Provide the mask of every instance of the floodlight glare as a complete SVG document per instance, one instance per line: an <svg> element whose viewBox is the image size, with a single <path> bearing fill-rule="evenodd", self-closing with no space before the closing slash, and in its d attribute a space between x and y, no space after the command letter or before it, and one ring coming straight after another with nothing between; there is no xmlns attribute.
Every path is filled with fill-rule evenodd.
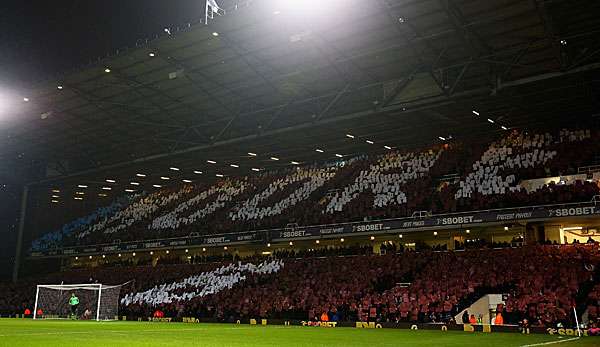
<svg viewBox="0 0 600 347"><path fill-rule="evenodd" d="M343 0L330 0L326 1L318 0L287 0L278 2L278 8L273 14L277 14L284 12L287 14L292 14L303 17L307 16L326 15L331 15L332 11L337 7L338 8L345 3Z"/></svg>

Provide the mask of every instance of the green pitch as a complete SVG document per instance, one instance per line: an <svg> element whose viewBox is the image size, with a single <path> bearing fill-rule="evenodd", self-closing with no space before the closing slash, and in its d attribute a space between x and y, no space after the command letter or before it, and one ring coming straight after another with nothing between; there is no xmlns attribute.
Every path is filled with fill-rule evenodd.
<svg viewBox="0 0 600 347"><path fill-rule="evenodd" d="M132 322L39 321L13 319L1 319L0 324L0 346L29 346L33 347L68 346L92 347L97 346L124 346L128 347L151 346L174 346L178 347L195 346L299 346L347 347L356 346L454 346L458 347L481 346L521 346L549 342L560 342L549 346L600 346L600 337L589 337L574 341L567 341L567 336L560 339L556 336L497 333L476 333L382 329L332 328L203 324Z"/></svg>

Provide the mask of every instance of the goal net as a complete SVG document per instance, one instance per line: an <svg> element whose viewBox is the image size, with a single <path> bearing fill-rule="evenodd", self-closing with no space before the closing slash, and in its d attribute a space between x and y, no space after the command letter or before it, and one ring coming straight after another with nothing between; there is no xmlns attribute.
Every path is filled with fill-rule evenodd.
<svg viewBox="0 0 600 347"><path fill-rule="evenodd" d="M100 284L76 284L64 285L37 285L34 315L33 319L59 319L63 318L99 320L113 320L118 319L119 296L122 285L107 286Z"/></svg>

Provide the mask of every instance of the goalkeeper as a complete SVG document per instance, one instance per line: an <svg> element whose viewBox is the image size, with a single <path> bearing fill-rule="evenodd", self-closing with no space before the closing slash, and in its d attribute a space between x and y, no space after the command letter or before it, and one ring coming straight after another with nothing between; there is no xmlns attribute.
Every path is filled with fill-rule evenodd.
<svg viewBox="0 0 600 347"><path fill-rule="evenodd" d="M71 318L73 319L77 317L77 311L79 304L79 300L77 296L73 293L70 298L69 301L70 308L71 312Z"/></svg>

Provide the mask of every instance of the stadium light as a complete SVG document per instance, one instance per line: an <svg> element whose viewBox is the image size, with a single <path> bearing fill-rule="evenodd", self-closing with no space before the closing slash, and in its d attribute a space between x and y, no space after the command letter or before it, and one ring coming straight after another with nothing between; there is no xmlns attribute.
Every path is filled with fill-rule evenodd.
<svg viewBox="0 0 600 347"><path fill-rule="evenodd" d="M80 185L82 184L78 185L78 188L88 188L88 186L86 185Z"/></svg>
<svg viewBox="0 0 600 347"><path fill-rule="evenodd" d="M157 188L161 188L163 186L156 184L154 184L153 187Z"/></svg>
<svg viewBox="0 0 600 347"><path fill-rule="evenodd" d="M151 52L147 55L149 55L149 57L155 57L155 53L153 52Z"/></svg>
<svg viewBox="0 0 600 347"><path fill-rule="evenodd" d="M183 179L185 180L182 180L182 182L187 183L192 183L192 180L187 179Z"/></svg>
<svg viewBox="0 0 600 347"><path fill-rule="evenodd" d="M290 246L293 246L293 242L291 240L289 243Z"/></svg>
<svg viewBox="0 0 600 347"><path fill-rule="evenodd" d="M141 173L137 173L136 176L139 177L143 177L141 178L146 177L146 175Z"/></svg>
<svg viewBox="0 0 600 347"><path fill-rule="evenodd" d="M441 136L438 137L438 138L443 141L446 141L446 138Z"/></svg>
<svg viewBox="0 0 600 347"><path fill-rule="evenodd" d="M486 120L490 123L494 124L495 123L494 120L493 120L489 118Z"/></svg>
<svg viewBox="0 0 600 347"><path fill-rule="evenodd" d="M202 251L205 252L206 252L206 248L202 248Z"/></svg>
<svg viewBox="0 0 600 347"><path fill-rule="evenodd" d="M108 195L104 193L99 193L98 196L101 197L107 197Z"/></svg>
<svg viewBox="0 0 600 347"><path fill-rule="evenodd" d="M291 161L291 164L294 165L300 165L300 163L295 161Z"/></svg>
<svg viewBox="0 0 600 347"><path fill-rule="evenodd" d="M375 240L375 237L374 236L370 236L370 240Z"/></svg>
<svg viewBox="0 0 600 347"><path fill-rule="evenodd" d="M355 138L355 136L351 134L346 134L346 137L353 139Z"/></svg>
<svg viewBox="0 0 600 347"><path fill-rule="evenodd" d="M161 176L160 179L163 180L170 180L170 177L165 176Z"/></svg>
<svg viewBox="0 0 600 347"><path fill-rule="evenodd" d="M107 68L104 69L105 74L106 73L110 73L111 71L111 69L107 67Z"/></svg>
<svg viewBox="0 0 600 347"><path fill-rule="evenodd" d="M169 169L173 171L180 171L180 169L176 167L170 167Z"/></svg>
<svg viewBox="0 0 600 347"><path fill-rule="evenodd" d="M213 32L212 35L216 37L220 36L219 35L219 33L217 32Z"/></svg>
<svg viewBox="0 0 600 347"><path fill-rule="evenodd" d="M316 149L315 151L320 153L324 153L325 152L321 149Z"/></svg>
<svg viewBox="0 0 600 347"><path fill-rule="evenodd" d="M258 172L261 170L258 168L252 168L252 171Z"/></svg>
<svg viewBox="0 0 600 347"><path fill-rule="evenodd" d="M216 161L211 160L207 160L207 163L214 164L216 164Z"/></svg>
<svg viewBox="0 0 600 347"><path fill-rule="evenodd" d="M112 179L106 179L105 181L108 183L116 183L116 181Z"/></svg>
<svg viewBox="0 0 600 347"><path fill-rule="evenodd" d="M28 102L31 100L29 98L25 97L23 99L24 102Z"/></svg>
<svg viewBox="0 0 600 347"><path fill-rule="evenodd" d="M438 236L438 232L436 231L434 231L433 235L436 236Z"/></svg>
<svg viewBox="0 0 600 347"><path fill-rule="evenodd" d="M225 245L223 249L225 250L228 250L228 247L226 246Z"/></svg>
<svg viewBox="0 0 600 347"><path fill-rule="evenodd" d="M189 249L185 249L185 253L189 253Z"/></svg>
<svg viewBox="0 0 600 347"><path fill-rule="evenodd" d="M501 126L502 130L506 130L505 131L509 129L505 126Z"/></svg>
<svg viewBox="0 0 600 347"><path fill-rule="evenodd" d="M481 115L480 114L478 111L474 110L473 109L472 113L477 116Z"/></svg>
<svg viewBox="0 0 600 347"><path fill-rule="evenodd" d="M390 150L392 149L392 147L385 145L387 146L384 146L385 149Z"/></svg>
<svg viewBox="0 0 600 347"><path fill-rule="evenodd" d="M130 193L132 193L136 191L132 189L131 189L125 189L125 192Z"/></svg>
<svg viewBox="0 0 600 347"><path fill-rule="evenodd" d="M56 189L53 189L52 192L55 193L60 193L60 190Z"/></svg>
<svg viewBox="0 0 600 347"><path fill-rule="evenodd" d="M403 238L403 235L401 234L399 234L399 238Z"/></svg>
<svg viewBox="0 0 600 347"><path fill-rule="evenodd" d="M507 231L509 230L509 227L508 226L504 226L504 230Z"/></svg>
<svg viewBox="0 0 600 347"><path fill-rule="evenodd" d="M216 174L216 177L222 178L225 176L222 174Z"/></svg>
<svg viewBox="0 0 600 347"><path fill-rule="evenodd" d="M239 168L239 165L235 164L230 164L230 167L237 168Z"/></svg>
<svg viewBox="0 0 600 347"><path fill-rule="evenodd" d="M63 86L62 85L58 85L57 88L58 90L62 90L63 88Z"/></svg>
<svg viewBox="0 0 600 347"><path fill-rule="evenodd" d="M466 232L468 234L470 234L470 229L467 229Z"/></svg>
<svg viewBox="0 0 600 347"><path fill-rule="evenodd" d="M132 255L134 258L136 256L136 252L133 252Z"/></svg>
<svg viewBox="0 0 600 347"><path fill-rule="evenodd" d="M53 195L50 197L55 198L59 198L61 197L57 195Z"/></svg>
<svg viewBox="0 0 600 347"><path fill-rule="evenodd" d="M52 203L59 203L59 201L57 200L51 200Z"/></svg>
<svg viewBox="0 0 600 347"><path fill-rule="evenodd" d="M344 156L341 154L335 154L336 157L341 158Z"/></svg>
<svg viewBox="0 0 600 347"><path fill-rule="evenodd" d="M374 144L374 142L370 140L366 140L366 143L372 145Z"/></svg>
<svg viewBox="0 0 600 347"><path fill-rule="evenodd" d="M336 12L336 8L340 8L340 6L345 4L345 0L330 0L326 1L320 0L287 0L283 1L277 1L278 8L274 10L273 14L276 15L284 12L288 14L292 14L296 17L300 17L300 18L321 16L324 17L328 16Z"/></svg>
<svg viewBox="0 0 600 347"><path fill-rule="evenodd" d="M270 159L274 161L279 161L280 159L276 157L271 157Z"/></svg>
<svg viewBox="0 0 600 347"><path fill-rule="evenodd" d="M257 156L257 154L252 152L251 152L246 153L250 156L254 156L253 157Z"/></svg>
<svg viewBox="0 0 600 347"><path fill-rule="evenodd" d="M103 187L100 189L108 191L112 190L112 188L110 187Z"/></svg>
<svg viewBox="0 0 600 347"><path fill-rule="evenodd" d="M316 240L315 242L316 244L320 244L320 240Z"/></svg>
<svg viewBox="0 0 600 347"><path fill-rule="evenodd" d="M344 238L341 238L340 241L341 242L343 243L345 240Z"/></svg>
<svg viewBox="0 0 600 347"><path fill-rule="evenodd" d="M201 171L196 170L192 172L195 174L203 174L203 172Z"/></svg>
<svg viewBox="0 0 600 347"><path fill-rule="evenodd" d="M139 186L141 184L138 182L130 182L130 184L135 186Z"/></svg>

